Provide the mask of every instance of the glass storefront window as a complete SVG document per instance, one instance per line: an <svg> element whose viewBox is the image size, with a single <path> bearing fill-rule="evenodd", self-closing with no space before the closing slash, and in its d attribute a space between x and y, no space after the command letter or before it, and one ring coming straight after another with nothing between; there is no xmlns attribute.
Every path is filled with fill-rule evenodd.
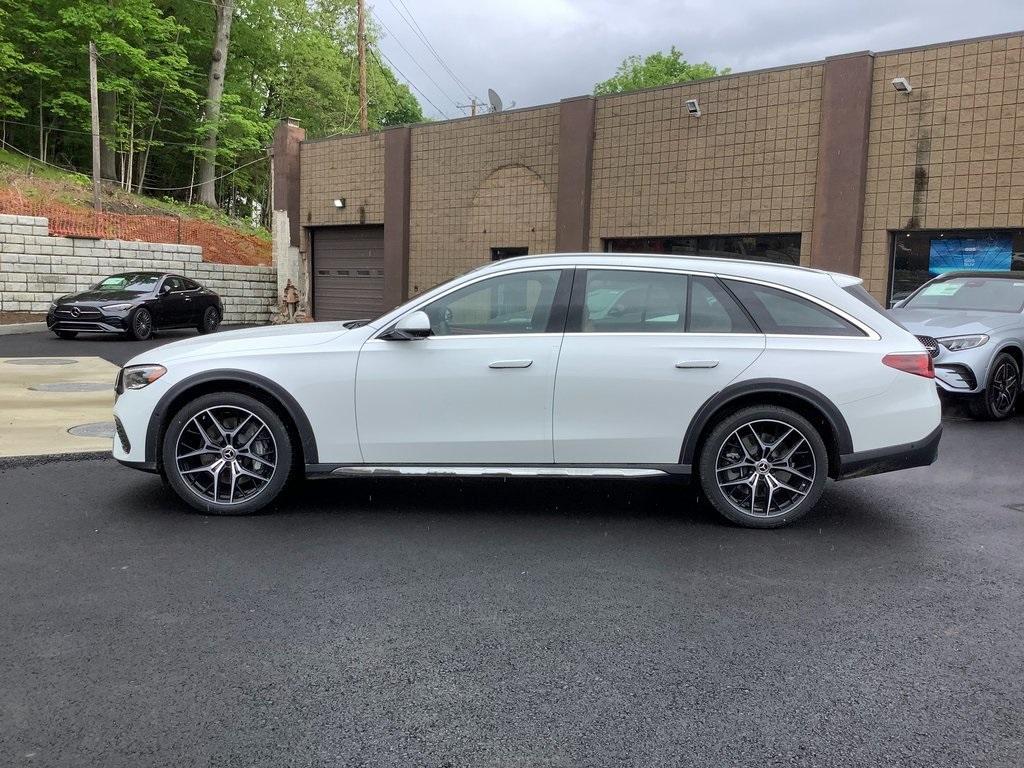
<svg viewBox="0 0 1024 768"><path fill-rule="evenodd" d="M943 273L962 270L981 271L1024 271L1024 230L931 230L898 231L893 234L890 303L903 299L927 281Z"/></svg>
<svg viewBox="0 0 1024 768"><path fill-rule="evenodd" d="M606 252L692 255L747 259L781 264L800 265L801 233L680 236L635 238L612 238L604 240Z"/></svg>

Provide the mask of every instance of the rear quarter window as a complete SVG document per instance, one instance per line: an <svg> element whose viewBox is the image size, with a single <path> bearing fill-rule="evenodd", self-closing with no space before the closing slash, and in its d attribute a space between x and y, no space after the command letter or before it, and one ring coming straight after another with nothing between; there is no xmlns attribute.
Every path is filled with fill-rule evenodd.
<svg viewBox="0 0 1024 768"><path fill-rule="evenodd" d="M764 333L780 335L804 335L850 337L865 337L865 333L851 322L820 305L784 290L742 281L726 280L730 289L744 306Z"/></svg>

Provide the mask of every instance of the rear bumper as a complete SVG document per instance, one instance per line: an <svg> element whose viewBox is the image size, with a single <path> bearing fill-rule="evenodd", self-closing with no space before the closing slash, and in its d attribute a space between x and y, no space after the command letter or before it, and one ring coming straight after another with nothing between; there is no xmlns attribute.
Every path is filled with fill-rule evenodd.
<svg viewBox="0 0 1024 768"><path fill-rule="evenodd" d="M936 460L943 427L939 426L926 437L911 443L843 455L840 459L840 471L837 479L847 479L930 465Z"/></svg>

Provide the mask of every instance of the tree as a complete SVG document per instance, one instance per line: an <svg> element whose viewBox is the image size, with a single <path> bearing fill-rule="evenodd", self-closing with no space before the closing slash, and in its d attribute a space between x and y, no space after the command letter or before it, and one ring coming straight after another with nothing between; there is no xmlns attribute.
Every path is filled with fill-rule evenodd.
<svg viewBox="0 0 1024 768"><path fill-rule="evenodd" d="M208 84L201 131L205 133L205 138L203 143L204 151L200 158L199 169L199 202L215 208L217 204L214 183L215 179L218 125L224 88L232 21L234 13L234 0L215 0L213 4L216 16L214 43L209 70Z"/></svg>
<svg viewBox="0 0 1024 768"><path fill-rule="evenodd" d="M730 68L718 69L707 62L692 64L683 59L681 51L673 45L668 54L659 51L642 58L638 55L629 56L619 65L614 76L595 85L594 94L599 95L628 92L646 88L704 79L730 73Z"/></svg>

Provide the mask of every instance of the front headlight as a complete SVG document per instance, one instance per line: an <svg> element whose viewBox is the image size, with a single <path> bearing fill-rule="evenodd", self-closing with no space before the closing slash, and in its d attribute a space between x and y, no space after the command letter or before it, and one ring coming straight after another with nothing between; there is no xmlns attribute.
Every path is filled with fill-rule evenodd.
<svg viewBox="0 0 1024 768"><path fill-rule="evenodd" d="M989 340L989 336L984 334L969 335L938 338L937 341L950 351L961 351L978 347L983 345Z"/></svg>
<svg viewBox="0 0 1024 768"><path fill-rule="evenodd" d="M104 312L117 313L122 313L131 310L133 306L131 303L122 303L118 304L114 304L103 306L102 309Z"/></svg>
<svg viewBox="0 0 1024 768"><path fill-rule="evenodd" d="M122 374L122 384L125 389L136 390L144 388L158 379L166 373L166 368L160 365L137 365L124 368Z"/></svg>

